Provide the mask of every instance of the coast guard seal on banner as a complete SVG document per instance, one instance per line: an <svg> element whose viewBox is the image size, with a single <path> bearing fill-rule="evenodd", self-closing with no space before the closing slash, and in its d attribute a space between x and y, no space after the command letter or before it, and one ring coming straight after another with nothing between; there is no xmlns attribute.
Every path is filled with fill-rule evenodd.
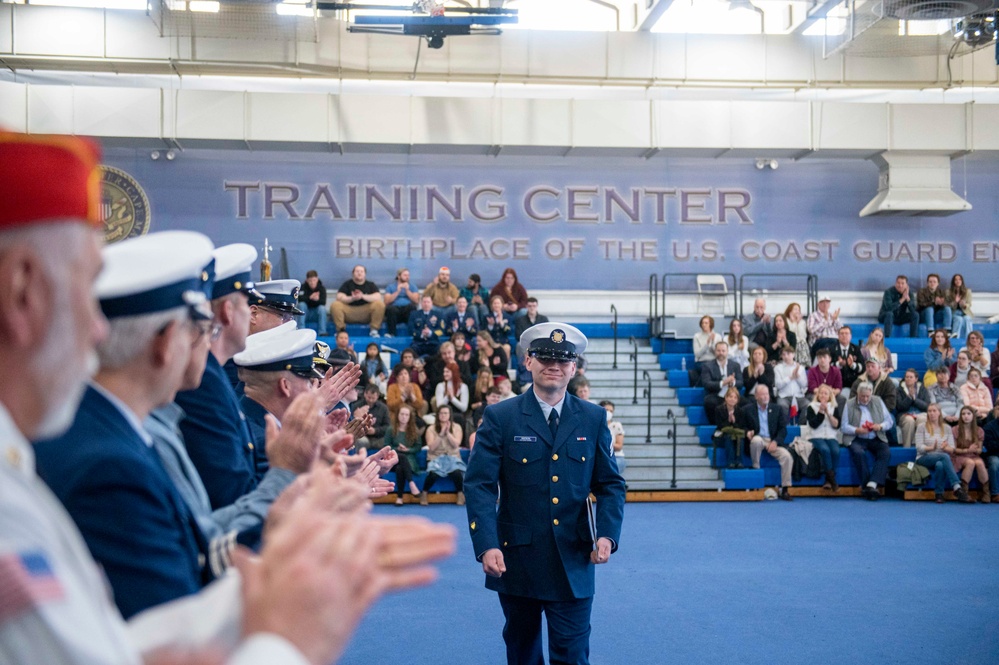
<svg viewBox="0 0 999 665"><path fill-rule="evenodd" d="M137 181L126 172L112 167L102 166L103 171L101 201L104 223L105 241L110 244L129 238L144 235L148 232L150 224L150 208L147 196Z"/></svg>

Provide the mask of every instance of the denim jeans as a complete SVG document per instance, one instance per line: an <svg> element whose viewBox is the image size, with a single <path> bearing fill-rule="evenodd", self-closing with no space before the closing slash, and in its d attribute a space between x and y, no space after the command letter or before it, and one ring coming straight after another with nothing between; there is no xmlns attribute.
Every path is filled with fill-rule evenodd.
<svg viewBox="0 0 999 665"><path fill-rule="evenodd" d="M316 307L306 307L305 314L296 317L299 328L309 327L310 323L314 324L318 335L323 336L327 335L327 327L328 315L325 306L320 306Z"/></svg>
<svg viewBox="0 0 999 665"><path fill-rule="evenodd" d="M958 339L965 339L969 333L973 330L972 320L971 317L965 316L963 312L957 311L953 311L953 332L956 333Z"/></svg>
<svg viewBox="0 0 999 665"><path fill-rule="evenodd" d="M952 327L952 311L950 307L944 306L936 307L930 306L925 308L919 313L921 321L927 328L928 333L938 328L942 328L950 331Z"/></svg>
<svg viewBox="0 0 999 665"><path fill-rule="evenodd" d="M916 311L914 303L910 300L907 306L903 306L897 315L890 310L885 311L879 314L878 321L883 324L885 338L891 337L893 330L893 325L908 323L910 327L909 337L916 337L918 333L919 316Z"/></svg>
<svg viewBox="0 0 999 665"><path fill-rule="evenodd" d="M813 445L819 452L823 466L822 471L824 472L836 470L838 464L840 453L840 447L838 441L835 439L814 438L810 440Z"/></svg>
<svg viewBox="0 0 999 665"><path fill-rule="evenodd" d="M999 456L988 456L985 458L989 473L990 494L993 495L999 494Z"/></svg>
<svg viewBox="0 0 999 665"><path fill-rule="evenodd" d="M865 485L869 482L873 482L879 486L884 486L887 475L890 452L888 444L876 438L868 439L856 437L849 446L851 457L860 478L861 485ZM872 469L869 465L867 458L868 451L874 456L874 465Z"/></svg>
<svg viewBox="0 0 999 665"><path fill-rule="evenodd" d="M923 455L917 458L916 463L933 471L934 490L936 494L943 494L947 489L951 489L960 482L958 477L954 469L950 456L944 453L932 452Z"/></svg>

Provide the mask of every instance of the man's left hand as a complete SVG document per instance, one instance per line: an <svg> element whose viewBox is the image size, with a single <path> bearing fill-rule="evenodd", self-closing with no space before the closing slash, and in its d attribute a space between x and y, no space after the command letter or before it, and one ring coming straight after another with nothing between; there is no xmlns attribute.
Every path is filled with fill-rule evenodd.
<svg viewBox="0 0 999 665"><path fill-rule="evenodd" d="M592 563L597 564L603 564L608 562L611 554L612 547L612 543L610 539L603 537L597 538L597 548L591 552L590 558Z"/></svg>

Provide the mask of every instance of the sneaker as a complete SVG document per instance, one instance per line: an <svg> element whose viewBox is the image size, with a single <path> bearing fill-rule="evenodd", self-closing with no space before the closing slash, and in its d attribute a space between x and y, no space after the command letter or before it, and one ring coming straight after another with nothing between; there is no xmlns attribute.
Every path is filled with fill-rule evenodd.
<svg viewBox="0 0 999 665"><path fill-rule="evenodd" d="M788 501L792 501L793 497L791 496L787 487L782 487L778 498L782 500Z"/></svg>
<svg viewBox="0 0 999 665"><path fill-rule="evenodd" d="M951 332L949 336L951 337L949 338L956 338L958 337L958 333L954 332Z"/></svg>
<svg viewBox="0 0 999 665"><path fill-rule="evenodd" d="M376 329L372 328L369 332L369 336L373 338L379 338L380 336L379 331Z"/></svg>
<svg viewBox="0 0 999 665"><path fill-rule="evenodd" d="M395 336L396 335L389 333L387 333L383 336L386 338L394 338Z"/></svg>
<svg viewBox="0 0 999 665"><path fill-rule="evenodd" d="M395 502L395 506L400 506L404 505L404 501L402 497L398 497Z"/></svg>
<svg viewBox="0 0 999 665"><path fill-rule="evenodd" d="M865 486L862 491L862 497L870 501L876 501L880 498L880 494L876 488Z"/></svg>
<svg viewBox="0 0 999 665"><path fill-rule="evenodd" d="M945 499L943 494L936 494L935 497L935 501L937 504L941 504L945 503Z"/></svg>

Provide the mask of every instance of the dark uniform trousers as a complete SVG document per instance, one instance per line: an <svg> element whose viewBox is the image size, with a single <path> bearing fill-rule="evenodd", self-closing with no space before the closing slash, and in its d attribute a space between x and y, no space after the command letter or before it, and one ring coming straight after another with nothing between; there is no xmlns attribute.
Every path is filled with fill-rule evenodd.
<svg viewBox="0 0 999 665"><path fill-rule="evenodd" d="M567 394L563 403L557 433L553 436L533 390L486 408L465 477L466 506L475 555L479 560L488 549L501 549L507 570L500 578L486 577L486 587L497 592L507 621L503 631L509 664L543 664L541 617L544 613L548 626L550 663L584 665L588 662L591 608L594 589L594 566L589 559L592 548L586 500L591 492L596 496L596 536L610 538L615 549L620 536L625 487L610 451L611 441L604 410Z"/></svg>

